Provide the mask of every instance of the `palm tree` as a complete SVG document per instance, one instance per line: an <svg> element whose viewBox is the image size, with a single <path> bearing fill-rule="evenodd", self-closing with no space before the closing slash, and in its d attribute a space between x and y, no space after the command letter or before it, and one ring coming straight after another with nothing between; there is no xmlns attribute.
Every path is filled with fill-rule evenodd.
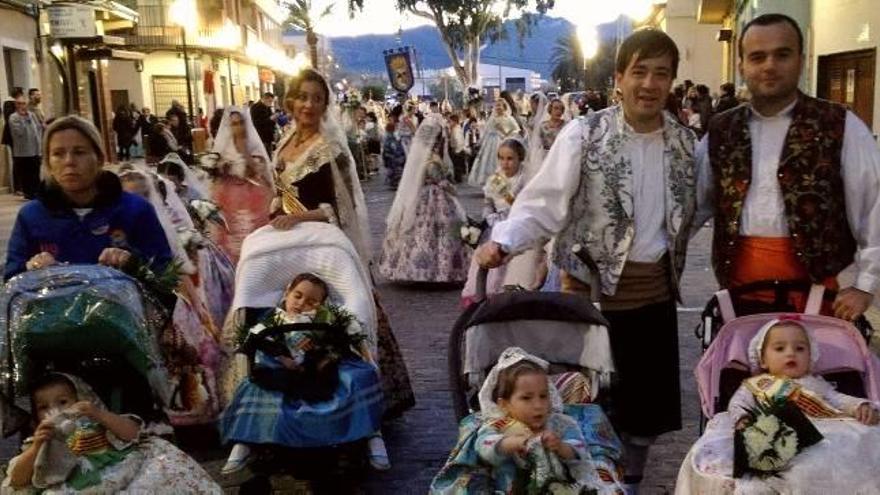
<svg viewBox="0 0 880 495"><path fill-rule="evenodd" d="M584 82L583 59L581 52L580 44L575 33L573 32L569 34L561 36L557 39L552 51L550 60L553 65L551 77L558 82L562 92L569 92L584 87Z"/></svg>
<svg viewBox="0 0 880 495"><path fill-rule="evenodd" d="M331 14L334 4L328 5L321 13L316 16L313 15L312 0L292 0L292 2L287 4L289 11L289 15L287 20L287 24L306 33L306 40L309 47L311 63L315 69L319 69L317 47L318 38L315 32L315 22Z"/></svg>

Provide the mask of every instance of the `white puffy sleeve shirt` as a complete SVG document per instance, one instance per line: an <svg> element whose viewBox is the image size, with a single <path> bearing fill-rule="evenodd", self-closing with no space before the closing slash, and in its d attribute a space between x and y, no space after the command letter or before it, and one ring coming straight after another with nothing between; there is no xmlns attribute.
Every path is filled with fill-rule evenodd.
<svg viewBox="0 0 880 495"><path fill-rule="evenodd" d="M847 110L841 158L841 172L846 198L846 215L849 226L858 246L855 262L858 272L854 285L857 289L874 294L880 289L880 150L870 130L855 114ZM791 119L792 105L775 116L765 117L753 111L749 125L753 146L752 156L753 178L744 204L740 226L740 235L763 237L789 237L782 196L777 177L779 162L784 141ZM708 135L699 144L696 151L698 172L698 203L697 226L701 225L714 214L715 196L713 174L708 155Z"/></svg>

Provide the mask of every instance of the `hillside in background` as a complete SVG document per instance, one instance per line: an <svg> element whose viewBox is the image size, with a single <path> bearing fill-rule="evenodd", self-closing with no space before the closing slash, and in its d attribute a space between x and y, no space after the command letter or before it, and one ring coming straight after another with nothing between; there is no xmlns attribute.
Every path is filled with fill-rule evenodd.
<svg viewBox="0 0 880 495"><path fill-rule="evenodd" d="M560 36L573 34L575 26L567 20L548 16L540 19L532 28L530 36L523 39L520 47L513 21L507 22L508 38L483 49L481 61L488 64L498 64L533 70L548 79L552 66L549 61L555 42ZM330 40L334 57L345 70L374 74L385 72L383 50L399 47L396 33L387 35L369 35L354 37L337 37ZM442 69L451 65L436 28L432 26L425 26L402 31L401 44L416 47L418 64L423 69ZM617 33L617 23L599 25L599 39L613 43ZM630 30L630 22L622 22L625 36Z"/></svg>

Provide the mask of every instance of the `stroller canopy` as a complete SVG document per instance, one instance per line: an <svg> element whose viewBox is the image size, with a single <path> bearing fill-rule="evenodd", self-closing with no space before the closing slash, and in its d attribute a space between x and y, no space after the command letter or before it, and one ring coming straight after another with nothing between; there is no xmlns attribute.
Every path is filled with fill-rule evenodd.
<svg viewBox="0 0 880 495"><path fill-rule="evenodd" d="M270 226L265 226L250 234L244 241L236 273L235 293L231 311L243 308L261 308L279 306L284 290L297 274L307 272L312 273L326 282L330 289L330 301L343 306L358 318L370 338L371 346L375 347L376 339L377 317L370 278L353 245L344 233L336 226L320 222L303 222L288 231L280 231Z"/></svg>

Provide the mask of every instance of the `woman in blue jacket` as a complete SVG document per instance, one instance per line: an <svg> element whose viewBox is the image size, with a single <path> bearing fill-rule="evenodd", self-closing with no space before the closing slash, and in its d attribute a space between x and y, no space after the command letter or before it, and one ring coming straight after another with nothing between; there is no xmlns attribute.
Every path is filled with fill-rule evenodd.
<svg viewBox="0 0 880 495"><path fill-rule="evenodd" d="M99 132L92 123L78 116L66 116L56 120L45 130L41 168L42 186L36 199L28 202L19 211L9 242L4 277L8 279L24 271L38 269L57 263L93 264L97 263L120 268L136 256L149 263L154 271L162 270L172 258L167 240L152 205L140 197L124 192L116 175L102 170L105 159Z"/></svg>

